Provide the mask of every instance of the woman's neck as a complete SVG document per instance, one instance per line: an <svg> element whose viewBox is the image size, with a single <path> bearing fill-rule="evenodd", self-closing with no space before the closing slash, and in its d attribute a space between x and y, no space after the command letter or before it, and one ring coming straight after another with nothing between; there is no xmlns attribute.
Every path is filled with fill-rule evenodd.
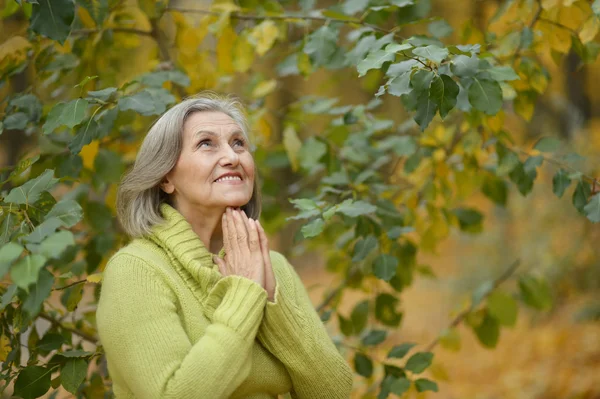
<svg viewBox="0 0 600 399"><path fill-rule="evenodd" d="M222 215L225 210L219 212L213 209L209 212L194 208L190 208L183 206L178 207L175 203L174 205L175 209L177 209L191 226L193 231L197 234L204 245L211 253L216 254L220 251L223 246L222 219Z"/></svg>

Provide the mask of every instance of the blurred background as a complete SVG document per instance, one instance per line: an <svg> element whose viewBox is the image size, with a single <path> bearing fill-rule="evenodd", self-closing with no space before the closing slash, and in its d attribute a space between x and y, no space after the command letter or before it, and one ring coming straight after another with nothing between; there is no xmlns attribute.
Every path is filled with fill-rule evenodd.
<svg viewBox="0 0 600 399"><path fill-rule="evenodd" d="M480 234L470 234L453 229L447 239L431 250L418 253L417 264L429 267L432 276L419 277L403 292L401 304L404 319L400 328L387 335L386 348L401 342L431 343L447 327L481 283L497 278L518 258L521 262L517 273L530 272L548 279L554 303L550 311L534 312L520 307L516 326L502 330L496 349L483 348L469 327L460 326L435 349L435 358L428 374L438 382L440 391L415 396L454 399L600 399L600 227L580 215L571 205L570 194L559 199L552 193L552 177L557 169L547 162L539 171L532 193L524 197L511 187L506 208L498 207L478 192L467 196L467 203L486 215ZM320 70L307 76L278 74L276 88L261 86L268 94L257 93L257 84L277 75L281 61L288 53L287 42L304 34L299 27L286 31L287 41L276 43L267 57L257 60L245 74L224 74L218 49L224 39L206 36L205 14L184 12L159 21L168 36L157 49L155 38L124 34L112 45L99 44L89 51L80 48L82 57L94 57L84 75L102 74L103 83L118 85L167 62L183 65L192 82L187 94L210 88L239 95L250 108L258 160L264 180L265 212L273 249L286 253L300 274L316 306L339 281L339 276L327 270L325 249L296 239L302 222L285 220L294 212L288 200L302 192L302 176L290 167L284 144L285 121L290 119L289 106L308 93L342 99L341 104L361 104L370 101L380 85L381 75L378 70L359 80L354 70ZM539 83L548 87L536 102L529 121L507 109L502 123L518 145L529 146L543 136L559 137L585 159L579 160L579 170L594 177L600 174L600 61L584 65L572 50L557 64L550 46L537 54L552 78ZM484 41L478 32L487 31L502 35L512 27L502 19L490 22L504 1L488 0L430 0L430 15L444 18L453 29L447 42L474 43ZM33 85L50 104L64 86L74 86L80 79L57 71L60 87L49 81L41 85L26 71L11 77L0 89L0 100ZM6 130L0 136L0 166L15 165L24 153L41 144L24 131ZM411 119L397 97L385 96L376 113L399 124ZM25 31L28 19L19 11L0 20L0 42ZM130 26L143 30L150 29L141 13L143 2L128 0L129 11L113 18L130 19ZM296 134L302 139L318 134L328 123L319 117L301 122ZM346 315L367 293L360 289L346 292L338 308ZM171 0L168 6L185 9L209 9L211 1ZM93 309L94 286L87 286L78 312ZM355 398L374 397L363 378L357 377ZM581 28L578 17L565 12L559 22L575 30ZM126 160L134 159L137 144L125 142L119 144ZM84 164L99 151L92 143L81 151ZM18 53L18 48L0 47L0 61ZM401 31L407 36L421 32L423 28L407 26ZM132 121L133 129L144 130L149 119ZM9 10L15 0L0 0L0 12ZM335 321L328 324L333 336L340 337ZM545 0L541 3L573 3L566 0ZM504 286L509 292L517 283L509 280ZM319 1L317 5L324 8L337 2ZM508 12L519 13L523 8L514 7ZM168 48L176 41L177 51ZM40 321L40 330L49 327ZM385 357L385 347L378 355Z"/></svg>

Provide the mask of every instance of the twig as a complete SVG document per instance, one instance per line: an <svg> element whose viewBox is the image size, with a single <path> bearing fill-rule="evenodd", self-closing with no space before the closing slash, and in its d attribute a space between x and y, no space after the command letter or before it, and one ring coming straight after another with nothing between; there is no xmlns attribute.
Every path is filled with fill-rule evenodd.
<svg viewBox="0 0 600 399"><path fill-rule="evenodd" d="M322 303L317 306L316 309L317 313L320 313L324 308L330 304L330 303L339 293L346 285L349 279L350 278L344 278L338 286L331 291L325 298Z"/></svg>
<svg viewBox="0 0 600 399"><path fill-rule="evenodd" d="M82 331L64 325L55 319L48 315L44 313L39 313L39 317L48 321L53 325L77 335L86 340L96 345L98 344L98 339L95 337Z"/></svg>
<svg viewBox="0 0 600 399"><path fill-rule="evenodd" d="M491 289L482 297L482 300L486 298L505 281L508 280L518 267L520 263L520 260L516 260L504 273L495 280L493 285ZM460 324L467 316L473 309L467 309L458 314L451 322L447 328L448 329L454 328ZM424 350L425 352L429 352L438 344L440 340L440 336L437 336Z"/></svg>
<svg viewBox="0 0 600 399"><path fill-rule="evenodd" d="M581 173L581 177L588 181L592 185L597 178L584 174L569 165L560 162L552 158L547 157L543 155L540 155L545 161L561 168L569 170L576 173ZM511 147L511 149L516 151L524 155L531 156L531 154L524 150L517 147Z"/></svg>
<svg viewBox="0 0 600 399"><path fill-rule="evenodd" d="M542 17L540 17L539 20L555 26L562 29L569 31L571 34L576 35L579 33L575 30L559 22L555 21Z"/></svg>
<svg viewBox="0 0 600 399"><path fill-rule="evenodd" d="M87 281L87 279L83 279L69 284L61 287L53 288L52 291L61 290L63 290L76 285L79 284L88 282Z"/></svg>
<svg viewBox="0 0 600 399"><path fill-rule="evenodd" d="M533 29L534 26L540 19L541 14L543 10L543 8L540 0L536 2L538 4L538 8L532 20L528 26L529 30ZM519 39L519 44L512 57L516 59L519 55L523 47L523 39L522 34Z"/></svg>
<svg viewBox="0 0 600 399"><path fill-rule="evenodd" d="M339 22L345 24L353 24L365 26L375 31L388 34L393 32L396 36L395 29L390 31L371 24L366 23L358 19L346 19L327 17L300 15L280 14L282 15L256 15L233 12L229 15L231 19L246 20L285 20L283 21L299 20L325 22ZM165 11L176 11L184 13L193 13L206 15L221 16L223 12L190 8L168 7Z"/></svg>
<svg viewBox="0 0 600 399"><path fill-rule="evenodd" d="M71 33L73 35L86 35L94 33L99 33L108 30L115 32L124 33L129 33L141 35L146 36L152 36L152 31L147 31L139 29L131 28L117 27L112 28L96 29L80 29L72 30Z"/></svg>

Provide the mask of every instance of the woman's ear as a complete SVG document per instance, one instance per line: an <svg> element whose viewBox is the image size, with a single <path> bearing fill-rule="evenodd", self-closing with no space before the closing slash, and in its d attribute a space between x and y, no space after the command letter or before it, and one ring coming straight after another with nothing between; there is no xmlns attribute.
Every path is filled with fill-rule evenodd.
<svg viewBox="0 0 600 399"><path fill-rule="evenodd" d="M160 188L167 194L171 194L173 193L175 188L173 184L168 177L169 176L165 176L163 179L163 180L160 185Z"/></svg>

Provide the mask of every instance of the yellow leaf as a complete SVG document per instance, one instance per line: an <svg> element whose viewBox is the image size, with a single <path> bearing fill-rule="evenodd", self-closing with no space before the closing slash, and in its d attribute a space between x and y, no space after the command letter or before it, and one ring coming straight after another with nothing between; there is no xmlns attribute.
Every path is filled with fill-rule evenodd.
<svg viewBox="0 0 600 399"><path fill-rule="evenodd" d="M217 11L227 13L236 12L242 10L239 6L228 0L216 0L212 3L211 8L212 11Z"/></svg>
<svg viewBox="0 0 600 399"><path fill-rule="evenodd" d="M505 115L504 113L501 109L496 115L492 116L488 116L487 115L486 120L488 127L494 132L496 132L501 131L504 125Z"/></svg>
<svg viewBox="0 0 600 399"><path fill-rule="evenodd" d="M0 361L3 362L7 359L8 354L10 353L12 349L10 346L10 340L7 336L3 335L0 335Z"/></svg>
<svg viewBox="0 0 600 399"><path fill-rule="evenodd" d="M551 23L542 20L538 22L538 28L542 33L546 41L550 48L558 52L565 54L569 51L571 46L571 42L570 31L561 27L559 27Z"/></svg>
<svg viewBox="0 0 600 399"><path fill-rule="evenodd" d="M298 136L296 131L291 125L285 128L283 135L283 144L291 164L293 172L298 170L298 160L297 156L300 149L302 145L302 143Z"/></svg>
<svg viewBox="0 0 600 399"><path fill-rule="evenodd" d="M299 52L298 54L297 52L297 66L300 73L304 76L306 76L310 74L312 70L312 66L309 55L303 52Z"/></svg>
<svg viewBox="0 0 600 399"><path fill-rule="evenodd" d="M187 54L192 54L197 52L200 45L203 39L199 34L199 29L190 28L188 29L184 29L178 30L176 40L176 44L178 48L182 53Z"/></svg>
<svg viewBox="0 0 600 399"><path fill-rule="evenodd" d="M450 381L449 375L448 372L443 364L439 362L434 362L428 369L432 376L433 376L435 380L442 381Z"/></svg>
<svg viewBox="0 0 600 399"><path fill-rule="evenodd" d="M592 15L585 23L579 33L579 37L582 43L585 44L592 41L598 33L600 26L600 20L596 17Z"/></svg>
<svg viewBox="0 0 600 399"><path fill-rule="evenodd" d="M236 71L241 72L245 72L251 67L253 63L255 58L254 47L245 37L240 35L237 39L234 44L233 53L233 66Z"/></svg>
<svg viewBox="0 0 600 399"><path fill-rule="evenodd" d="M113 185L110 185L106 194L105 201L106 205L112 210L116 212L116 204L117 190L118 186L115 184L111 184Z"/></svg>
<svg viewBox="0 0 600 399"><path fill-rule="evenodd" d="M252 92L252 97L256 98L260 98L264 97L270 93L275 89L277 85L277 81L274 79L272 79L267 81L263 81L256 85Z"/></svg>
<svg viewBox="0 0 600 399"><path fill-rule="evenodd" d="M461 339L458 331L454 328L444 330L441 334L439 342L442 347L448 350L455 352L459 351L461 347Z"/></svg>
<svg viewBox="0 0 600 399"><path fill-rule="evenodd" d="M145 31L151 31L152 27L147 15L139 8L134 6L124 6L117 9L109 15L106 25L108 28L121 27L133 28Z"/></svg>
<svg viewBox="0 0 600 399"><path fill-rule="evenodd" d="M514 109L516 113L523 117L525 120L530 121L533 115L534 110L535 106L535 96L531 96L529 92L520 92L517 96L513 102Z"/></svg>
<svg viewBox="0 0 600 399"><path fill-rule="evenodd" d="M99 149L99 144L98 140L94 140L89 144L84 146L79 154L82 158L84 167L89 169L93 169L94 161Z"/></svg>
<svg viewBox="0 0 600 399"><path fill-rule="evenodd" d="M454 178L456 186L457 198L464 199L471 195L479 186L479 179L477 175L474 171L469 169L466 169L462 171L456 171L454 174Z"/></svg>
<svg viewBox="0 0 600 399"><path fill-rule="evenodd" d="M0 45L0 70L4 70L5 66L16 64L22 62L26 59L27 55L27 51L31 48L31 43L24 38L20 36L14 36L9 39Z"/></svg>
<svg viewBox="0 0 600 399"><path fill-rule="evenodd" d="M544 74L540 71L536 71L531 77L530 79L530 83L531 87L539 93L544 93L548 85L548 80Z"/></svg>
<svg viewBox="0 0 600 399"><path fill-rule="evenodd" d="M93 283L100 283L102 279L103 273L94 273L96 274L88 275L86 278L87 281Z"/></svg>
<svg viewBox="0 0 600 399"><path fill-rule="evenodd" d="M78 7L77 9L79 18L84 28L93 28L97 25L96 24L94 20L91 16L86 8L82 7Z"/></svg>
<svg viewBox="0 0 600 399"><path fill-rule="evenodd" d="M279 31L275 23L270 20L266 20L261 23L253 30L251 35L255 42L256 46L256 51L258 55L263 55L272 47L274 43L277 38Z"/></svg>
<svg viewBox="0 0 600 399"><path fill-rule="evenodd" d="M222 73L229 74L234 72L232 59L233 51L233 44L236 38L235 32L230 26L226 26L220 33L216 50L217 52L217 58L219 69Z"/></svg>

